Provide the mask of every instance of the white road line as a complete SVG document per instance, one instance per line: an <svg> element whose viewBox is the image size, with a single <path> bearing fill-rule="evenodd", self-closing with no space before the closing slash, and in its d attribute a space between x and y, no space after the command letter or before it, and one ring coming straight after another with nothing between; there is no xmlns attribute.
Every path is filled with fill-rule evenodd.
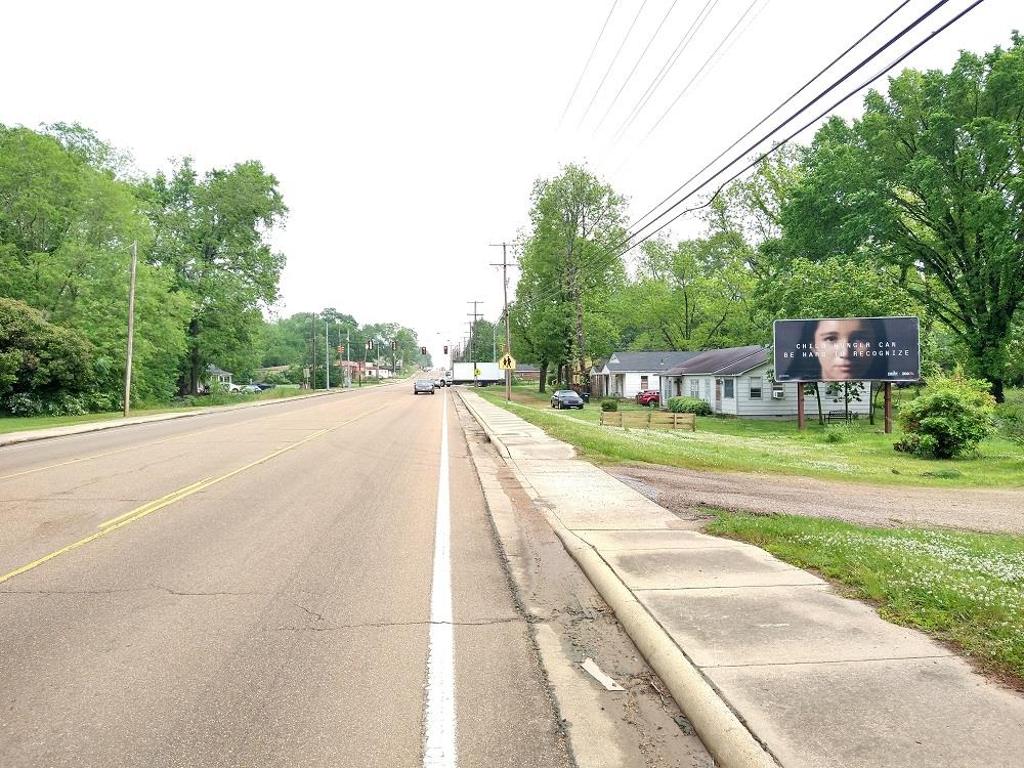
<svg viewBox="0 0 1024 768"><path fill-rule="evenodd" d="M447 423L448 397L445 392L443 403L440 464L437 495L428 659L423 766L427 768L454 768L457 764L455 733L456 727L454 669L454 652L450 549L450 503Z"/></svg>

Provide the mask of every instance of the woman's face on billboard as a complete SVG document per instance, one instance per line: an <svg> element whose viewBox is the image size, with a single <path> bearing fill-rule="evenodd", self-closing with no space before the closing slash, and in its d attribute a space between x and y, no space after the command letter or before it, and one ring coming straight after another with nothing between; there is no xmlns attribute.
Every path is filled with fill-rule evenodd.
<svg viewBox="0 0 1024 768"><path fill-rule="evenodd" d="M821 379L827 381L841 381L856 378L856 372L861 366L857 363L864 362L862 358L853 356L854 351L864 343L867 330L859 319L846 320L825 320L819 321L814 338L814 343L821 368Z"/></svg>

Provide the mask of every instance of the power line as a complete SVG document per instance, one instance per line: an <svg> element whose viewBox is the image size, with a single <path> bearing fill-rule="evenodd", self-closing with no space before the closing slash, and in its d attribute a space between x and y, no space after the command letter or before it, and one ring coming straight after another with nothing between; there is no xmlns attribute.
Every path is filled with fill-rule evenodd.
<svg viewBox="0 0 1024 768"><path fill-rule="evenodd" d="M697 206L683 210L648 234L619 253L619 258L649 239L684 215L708 207L726 186L775 152L798 135L824 117L841 104L886 74L928 42L983 2L985 0L976 0L881 70L850 91L813 118L795 130L768 150L761 154L719 185L709 199ZM723 171L719 171L656 218L660 218L705 187Z"/></svg>
<svg viewBox="0 0 1024 768"><path fill-rule="evenodd" d="M566 115L588 68L607 27L613 13L618 3L618 0L613 0L611 7L608 14L577 81L575 86L566 104L559 121L560 126Z"/></svg>
<svg viewBox="0 0 1024 768"><path fill-rule="evenodd" d="M940 0L883 43L871 53L786 119L772 128L737 155L739 156L713 175L718 175L753 151L773 134L791 122L813 105L859 71L945 5L950 0ZM758 127L755 126L686 181L629 227L631 231L644 219L693 181ZM681 203L677 202L657 216L655 220L662 217ZM860 39L869 35L890 17L886 18ZM635 231L634 235L642 231L651 224L647 224ZM772 116L769 115L757 125L763 124ZM784 106L785 102L772 112L773 114ZM619 246L629 241L628 237Z"/></svg>
<svg viewBox="0 0 1024 768"><path fill-rule="evenodd" d="M595 128L595 133L598 132L612 110L619 97L626 87L639 66L642 62L651 46L669 17L677 5L678 0L672 0L671 4L641 53L639 57L628 74Z"/></svg>
<svg viewBox="0 0 1024 768"><path fill-rule="evenodd" d="M841 104L886 74L928 42L951 26L985 0L975 0L971 4L932 32L878 72L847 93L821 112L739 170L717 188L711 197L700 205L685 209L636 242L631 242L637 235L709 185L713 180L742 159L751 149L746 150L644 226L632 233L627 232L627 236L612 248L596 254L592 259L598 259L614 254L620 258L686 214L705 208L713 202L725 187L821 119ZM891 46L949 1L940 0L890 39L831 86L789 118L773 128L752 146L756 147L761 144L780 128L786 124L873 59L881 52ZM886 17L821 71L824 72L873 32L906 4L904 3ZM558 295L556 290L533 295L530 299L539 300ZM678 188L677 192L713 164L715 160ZM719 154L719 158L726 153L728 149ZM732 146L740 143L742 136ZM649 212L637 222L649 216ZM756 127L744 135L749 135ZM798 92L806 88L806 84Z"/></svg>
<svg viewBox="0 0 1024 768"><path fill-rule="evenodd" d="M903 2L822 68L769 113L683 183L634 222L628 229L632 229L684 188L688 184L737 146L741 142L785 107L820 77L887 22L908 4L912 0L903 0ZM789 119L793 119L814 102L811 101ZM777 126L773 131L784 126L785 122Z"/></svg>
<svg viewBox="0 0 1024 768"><path fill-rule="evenodd" d="M577 125L577 128L581 127L609 75L631 34L639 18L647 4L648 0L643 0L627 31L606 70L591 99L583 113Z"/></svg>
<svg viewBox="0 0 1024 768"><path fill-rule="evenodd" d="M717 5L720 0L706 0L705 4L698 13L676 47L663 64L659 71L616 131L613 138L617 139L623 135L653 96L657 89L667 76Z"/></svg>
<svg viewBox="0 0 1024 768"><path fill-rule="evenodd" d="M697 71L691 78L665 111L648 131L645 138L650 136L653 131L657 128L685 94L700 75L710 64L721 49L753 9L760 0L752 0L735 24L731 27L727 33Z"/></svg>

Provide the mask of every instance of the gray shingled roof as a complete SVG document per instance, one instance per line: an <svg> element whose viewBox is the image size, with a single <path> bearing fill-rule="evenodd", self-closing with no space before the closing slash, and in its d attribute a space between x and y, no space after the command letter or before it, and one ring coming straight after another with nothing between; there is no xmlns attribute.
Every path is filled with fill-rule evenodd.
<svg viewBox="0 0 1024 768"><path fill-rule="evenodd" d="M741 374L767 362L771 359L770 349L757 345L710 350L702 352L669 370L666 374L671 376L694 375L712 375L729 376Z"/></svg>
<svg viewBox="0 0 1024 768"><path fill-rule="evenodd" d="M610 372L617 373L629 372L652 373L665 372L672 368L681 364L701 353L690 351L627 351L613 353L605 364Z"/></svg>

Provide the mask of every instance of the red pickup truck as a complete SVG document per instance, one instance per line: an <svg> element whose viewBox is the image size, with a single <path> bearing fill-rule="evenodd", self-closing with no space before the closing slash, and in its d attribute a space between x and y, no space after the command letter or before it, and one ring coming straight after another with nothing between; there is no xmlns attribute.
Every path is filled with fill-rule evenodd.
<svg viewBox="0 0 1024 768"><path fill-rule="evenodd" d="M636 404L644 406L657 406L660 401L660 394L658 390L645 390L638 393L635 398Z"/></svg>

